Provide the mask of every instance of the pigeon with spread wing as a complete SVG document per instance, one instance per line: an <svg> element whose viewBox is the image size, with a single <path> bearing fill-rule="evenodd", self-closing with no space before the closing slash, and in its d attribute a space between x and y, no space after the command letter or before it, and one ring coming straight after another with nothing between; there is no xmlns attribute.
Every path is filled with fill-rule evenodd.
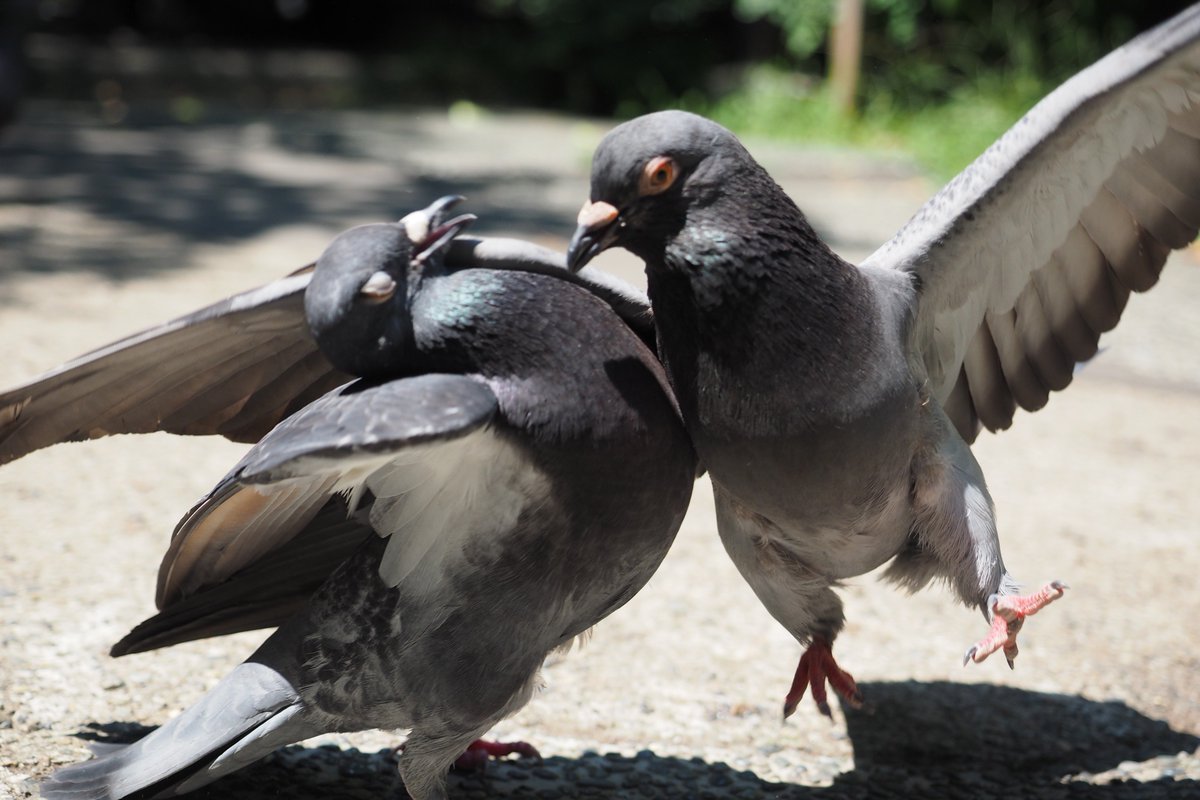
<svg viewBox="0 0 1200 800"><path fill-rule="evenodd" d="M594 154L590 194L568 253L568 264L579 268L606 247L623 246L644 260L660 349L693 440L714 484L720 535L729 555L770 613L805 647L783 708L790 715L808 687L826 714L826 680L853 704L860 700L855 683L832 657L831 644L844 623L842 604L832 587L892 560L887 576L911 590L944 577L964 602L984 609L992 627L965 657L976 662L1001 649L1011 665L1023 620L1063 594L1060 581L1023 596L1001 560L992 499L969 445L981 430L1007 428L1017 407L1035 410L1071 381L1075 366L1096 354L1099 335L1115 326L1130 295L1153 286L1169 253L1192 242L1200 225L1200 5L1192 7L1102 59L1055 90L922 208L894 238L858 266L845 262L820 240L801 212L731 133L707 119L678 111L640 117L611 130Z"/></svg>

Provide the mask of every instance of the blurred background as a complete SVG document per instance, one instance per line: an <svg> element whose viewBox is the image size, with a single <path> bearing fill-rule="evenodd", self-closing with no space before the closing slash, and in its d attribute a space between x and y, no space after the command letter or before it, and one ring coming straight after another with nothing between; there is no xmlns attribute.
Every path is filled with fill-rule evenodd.
<svg viewBox="0 0 1200 800"><path fill-rule="evenodd" d="M349 225L397 216L446 192L466 194L480 217L477 233L520 235L560 246L578 207L592 149L612 121L667 106L705 113L755 141L754 150L846 257L864 257L937 186L976 156L1041 96L1067 76L1185 5L1148 0L470 0L431 3L312 0L0 0L0 305L13 296L13 276L83 270L115 280L189 265L201 246L248 242L289 225L315 225L318 244ZM878 191L877 205L896 200L903 213L862 210L842 192L847 178L869 181L874 189L925 175L931 182ZM287 257L311 258L313 242L292 237ZM637 280L640 265L626 264L623 272ZM293 268L270 261L264 270Z"/></svg>
<svg viewBox="0 0 1200 800"><path fill-rule="evenodd" d="M0 6L0 113L11 121L22 95L87 102L105 122L116 125L161 110L180 123L197 123L233 109L336 109L458 104L549 109L596 116L623 117L671 105L694 109L745 133L905 149L931 170L948 174L964 165L1045 91L1125 40L1181 9L1185 3L1156 0L616 0L445 0L436 3L307 0L5 0Z"/></svg>

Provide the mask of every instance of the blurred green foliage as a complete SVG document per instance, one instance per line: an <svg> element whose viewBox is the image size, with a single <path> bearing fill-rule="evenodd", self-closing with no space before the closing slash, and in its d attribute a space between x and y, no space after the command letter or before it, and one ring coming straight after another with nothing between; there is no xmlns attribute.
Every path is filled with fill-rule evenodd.
<svg viewBox="0 0 1200 800"><path fill-rule="evenodd" d="M767 21L780 29L786 51L765 62L748 66L728 92L686 95L685 103L738 131L892 150L898 146L911 152L926 168L945 176L960 170L1056 84L1136 34L1186 6L1184 2L1172 3L1116 0L864 0L863 67L858 91L860 114L850 119L834 113L819 76L824 74L828 34L837 0L733 0L735 12L744 21Z"/></svg>
<svg viewBox="0 0 1200 800"><path fill-rule="evenodd" d="M920 105L945 98L982 76L996 73L1033 78L1054 84L1133 36L1138 31L1185 7L1186 3L1103 0L865 0L863 98L869 98L885 92L903 105ZM828 30L836 7L836 0L732 0L738 17L747 20L765 19L782 29L790 63L800 68L820 67Z"/></svg>
<svg viewBox="0 0 1200 800"><path fill-rule="evenodd" d="M860 115L847 120L833 112L823 87L829 32L837 0L651 0L639 3L585 0L477 0L488 15L525 22L536 30L523 65L531 75L553 75L543 94L560 93L567 108L624 116L677 104L713 116L737 131L886 149L905 148L929 169L947 176L963 167L1044 94L1075 71L1187 4L1120 0L865 0L862 78L858 90Z"/></svg>
<svg viewBox="0 0 1200 800"><path fill-rule="evenodd" d="M691 94L683 99L682 106L715 119L739 133L814 142L886 152L907 151L927 170L943 178L951 176L975 158L1043 95L1045 86L1036 79L1002 80L983 77L959 88L938 101L923 105L895 103L891 94L871 95L859 115L848 117L837 113L819 83L797 79L795 73L760 66L747 71L739 88L714 100Z"/></svg>
<svg viewBox="0 0 1200 800"><path fill-rule="evenodd" d="M448 102L461 99L484 105L529 105L595 115L626 117L657 108L680 105L714 116L737 131L909 150L940 173L960 168L1052 86L1134 35L1187 5L1178 0L865 0L863 59L856 118L841 118L832 112L823 90L829 31L838 0L441 0L437 3L384 3L368 0L6 0L37 5L40 30L67 37L186 47L330 48L353 53L352 79L315 75L320 91L288 91L306 102L369 106ZM130 103L135 101L138 81L168 85L174 94L214 100L246 94L248 80L228 88L217 75L191 76L177 73L123 76ZM89 59L62 58L62 64L87 66ZM268 86L256 96L285 94ZM255 80L277 80L270 69ZM93 75L77 82L91 90Z"/></svg>

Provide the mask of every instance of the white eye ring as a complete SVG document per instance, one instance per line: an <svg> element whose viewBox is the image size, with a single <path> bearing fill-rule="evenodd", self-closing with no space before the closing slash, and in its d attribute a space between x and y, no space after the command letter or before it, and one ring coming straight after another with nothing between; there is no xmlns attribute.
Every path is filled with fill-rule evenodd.
<svg viewBox="0 0 1200 800"><path fill-rule="evenodd" d="M385 301L395 294L397 287L395 280L386 272L382 271L374 272L360 289L360 293L369 303L377 303Z"/></svg>

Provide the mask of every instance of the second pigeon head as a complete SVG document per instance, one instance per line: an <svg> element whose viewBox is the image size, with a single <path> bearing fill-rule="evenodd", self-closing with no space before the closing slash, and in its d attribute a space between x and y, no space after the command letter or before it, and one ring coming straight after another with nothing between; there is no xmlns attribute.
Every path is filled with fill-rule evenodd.
<svg viewBox="0 0 1200 800"><path fill-rule="evenodd" d="M446 196L394 223L378 223L359 226L343 232L328 246L317 261L304 301L308 325L323 354L340 370L359 377L372 378L390 377L412 344L411 299L424 276L440 271L444 248L476 217L467 213L446 220L446 213L464 198L458 196Z"/></svg>
<svg viewBox="0 0 1200 800"><path fill-rule="evenodd" d="M727 228L726 205L731 202L751 207L774 201L770 180L732 133L713 121L691 113L671 110L644 115L612 129L599 144L593 160L590 197L578 215L579 226L568 249L568 265L573 271L581 268L600 252L612 246L624 247L649 263L661 263L664 248L688 225L694 234L705 236Z"/></svg>

